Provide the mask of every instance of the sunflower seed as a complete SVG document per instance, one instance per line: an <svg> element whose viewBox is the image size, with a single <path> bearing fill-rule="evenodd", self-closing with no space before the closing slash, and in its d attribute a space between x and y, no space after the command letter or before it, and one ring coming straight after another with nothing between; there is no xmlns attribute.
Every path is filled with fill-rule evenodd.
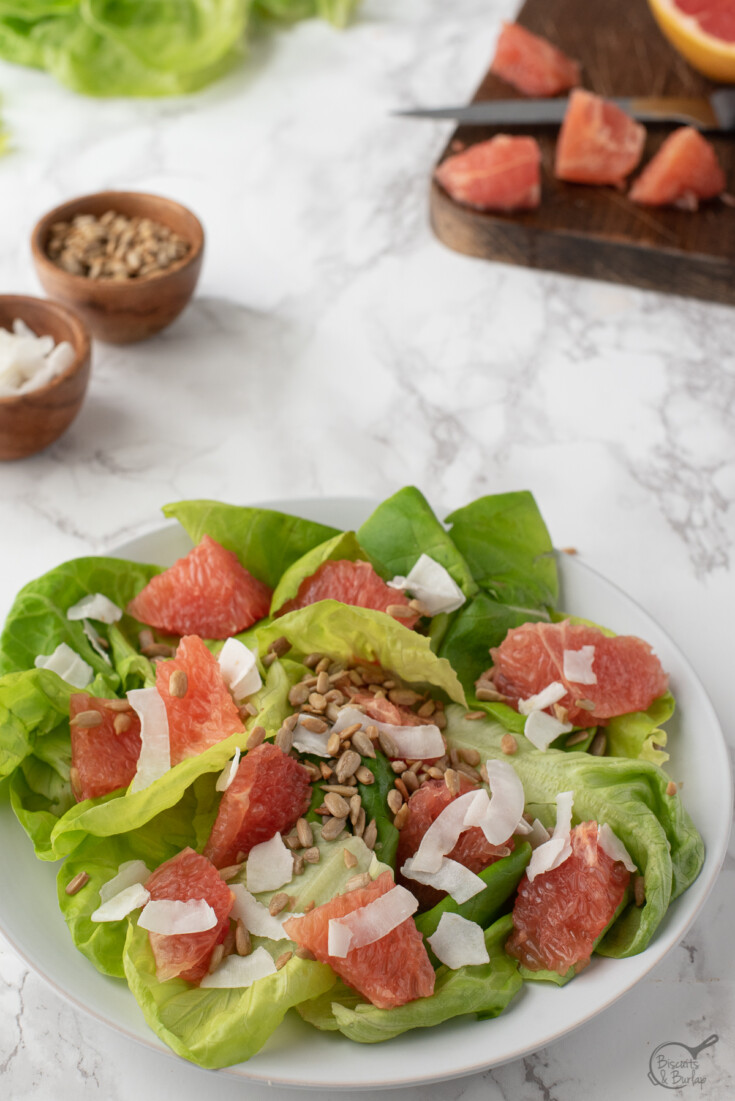
<svg viewBox="0 0 735 1101"><path fill-rule="evenodd" d="M241 863L237 863L225 867L219 870L219 874L224 882L228 882L235 878L242 870L243 864Z"/></svg>
<svg viewBox="0 0 735 1101"><path fill-rule="evenodd" d="M343 856L345 867L350 868L357 866L357 858L351 851L344 847L343 852Z"/></svg>
<svg viewBox="0 0 735 1101"><path fill-rule="evenodd" d="M484 685L481 687L477 687L475 694L478 700L482 702L504 702L507 698L496 689L488 685Z"/></svg>
<svg viewBox="0 0 735 1101"><path fill-rule="evenodd" d="M72 724L82 729L90 729L101 725L103 721L103 716L96 710L90 709L78 713L71 719Z"/></svg>
<svg viewBox="0 0 735 1101"><path fill-rule="evenodd" d="M356 779L362 784L367 786L372 785L375 781L374 775L368 767L361 765L355 772Z"/></svg>
<svg viewBox="0 0 735 1101"><path fill-rule="evenodd" d="M324 669L317 675L316 689L316 693L324 696L325 693L329 691L330 685L330 678L328 673Z"/></svg>
<svg viewBox="0 0 735 1101"><path fill-rule="evenodd" d="M300 946L295 949L294 954L297 958L305 960L310 960L312 961L316 959L315 955L307 948L303 946Z"/></svg>
<svg viewBox="0 0 735 1101"><path fill-rule="evenodd" d="M306 863L313 864L319 863L320 859L320 851L318 847L314 846L305 851L302 855Z"/></svg>
<svg viewBox="0 0 735 1101"><path fill-rule="evenodd" d="M366 813L364 807L361 807L355 822L353 824L353 831L356 836L363 837L366 825Z"/></svg>
<svg viewBox="0 0 735 1101"><path fill-rule="evenodd" d="M293 871L294 875L300 876L304 873L305 867L304 858L302 854L297 854L294 856Z"/></svg>
<svg viewBox="0 0 735 1101"><path fill-rule="evenodd" d="M344 751L339 758L335 768L335 772L337 780L342 783L361 766L361 759L359 754L354 750L350 749Z"/></svg>
<svg viewBox="0 0 735 1101"><path fill-rule="evenodd" d="M391 736L383 731L379 731L379 741L381 748L386 756L390 758L394 758L398 757L398 750L395 742Z"/></svg>
<svg viewBox="0 0 735 1101"><path fill-rule="evenodd" d="M256 726L251 730L246 743L246 748L249 750L254 748L262 744L266 736L266 731L264 727L260 726Z"/></svg>
<svg viewBox="0 0 735 1101"><path fill-rule="evenodd" d="M309 668L314 668L322 659L322 655L318 653L310 653L304 660L303 664Z"/></svg>
<svg viewBox="0 0 735 1101"><path fill-rule="evenodd" d="M285 636L280 636L268 645L268 653L273 653L280 657L284 656L291 648L291 644Z"/></svg>
<svg viewBox="0 0 735 1101"><path fill-rule="evenodd" d="M289 895L285 892L277 892L271 899L268 905L268 909L271 916L276 916L284 910L289 905Z"/></svg>
<svg viewBox="0 0 735 1101"><path fill-rule="evenodd" d="M512 755L517 752L518 744L513 734L505 733L501 739L501 751L507 755Z"/></svg>
<svg viewBox="0 0 735 1101"><path fill-rule="evenodd" d="M422 700L422 696L411 689L403 688L396 688L389 691L388 698L394 703L399 706L405 706L410 707Z"/></svg>
<svg viewBox="0 0 735 1101"><path fill-rule="evenodd" d="M644 877L639 874L633 876L633 885L635 905L638 907L642 907L644 905L646 898Z"/></svg>
<svg viewBox="0 0 735 1101"><path fill-rule="evenodd" d="M275 961L275 965L277 970L281 969L289 962L293 955L293 951L289 950L281 954Z"/></svg>
<svg viewBox="0 0 735 1101"><path fill-rule="evenodd" d="M65 889L66 895L71 896L75 895L78 891L84 887L90 878L89 874L85 871L81 871L70 880Z"/></svg>
<svg viewBox="0 0 735 1101"><path fill-rule="evenodd" d="M387 804L389 808L394 815L397 814L400 809L404 804L404 800L403 797L399 791L394 788L389 791L387 798Z"/></svg>
<svg viewBox="0 0 735 1101"><path fill-rule="evenodd" d="M677 784L673 781L669 781L665 790L667 795L672 796L676 794L678 790Z"/></svg>
<svg viewBox="0 0 735 1101"><path fill-rule="evenodd" d="M323 733L328 729L327 724L322 719L309 715L302 714L300 717L300 721L304 728L313 733Z"/></svg>
<svg viewBox="0 0 735 1101"><path fill-rule="evenodd" d="M584 741L589 737L589 730L578 730L569 735L565 742L565 746L570 747L578 744Z"/></svg>
<svg viewBox="0 0 735 1101"><path fill-rule="evenodd" d="M344 893L349 893L355 890L365 888L372 882L368 872L363 872L348 879L345 885Z"/></svg>
<svg viewBox="0 0 735 1101"><path fill-rule="evenodd" d="M315 667L315 671L317 675L323 671L327 671L331 663L330 657L324 656L317 662Z"/></svg>
<svg viewBox="0 0 735 1101"><path fill-rule="evenodd" d="M419 785L418 779L413 769L409 769L400 776L409 793L416 791L418 789Z"/></svg>
<svg viewBox="0 0 735 1101"><path fill-rule="evenodd" d="M591 755L598 756L602 756L606 754L607 737L603 730L598 732L593 739L588 751Z"/></svg>
<svg viewBox="0 0 735 1101"><path fill-rule="evenodd" d="M444 780L447 788L452 796L458 796L460 792L460 783L458 773L454 769L450 768L445 771Z"/></svg>
<svg viewBox="0 0 735 1101"><path fill-rule="evenodd" d="M215 945L211 955L208 967L208 971L210 974L214 972L221 963L225 953L224 946L222 943Z"/></svg>
<svg viewBox="0 0 735 1101"><path fill-rule="evenodd" d="M252 944L250 934L242 920L238 920L236 925L235 936L235 949L237 954L241 956L246 956L250 954L252 950Z"/></svg>
<svg viewBox="0 0 735 1101"><path fill-rule="evenodd" d="M345 819L341 817L333 817L326 818L322 826L321 835L325 841L331 841L336 839L345 827Z"/></svg>
<svg viewBox="0 0 735 1101"><path fill-rule="evenodd" d="M188 678L186 673L180 669L176 669L171 675L169 682L169 691L170 695L176 698L184 698L188 690Z"/></svg>
<svg viewBox="0 0 735 1101"><path fill-rule="evenodd" d="M291 850L294 851L302 847L301 843L297 835L292 833L283 837L284 844Z"/></svg>
<svg viewBox="0 0 735 1101"><path fill-rule="evenodd" d="M355 794L349 799L350 811L350 820L353 826L356 824L362 806L360 794Z"/></svg>
<svg viewBox="0 0 735 1101"><path fill-rule="evenodd" d="M294 686L290 689L288 696L289 702L292 707L300 707L306 702L309 697L309 689L305 684L301 683Z"/></svg>
<svg viewBox="0 0 735 1101"><path fill-rule="evenodd" d="M171 646L161 643L152 643L151 645L144 647L141 651L144 656L150 658L173 658L174 650Z"/></svg>
<svg viewBox="0 0 735 1101"><path fill-rule="evenodd" d="M313 844L313 833L310 825L304 817L297 819L296 828L298 839L302 847L306 849L310 848Z"/></svg>
<svg viewBox="0 0 735 1101"><path fill-rule="evenodd" d="M350 784L325 784L320 785L321 789L326 792L333 792L341 796L348 797L354 796L357 792L357 786Z"/></svg>
<svg viewBox="0 0 735 1101"><path fill-rule="evenodd" d="M132 710L132 706L128 700L126 698L122 699L111 699L105 701L105 708L110 711L117 712L126 712Z"/></svg>
<svg viewBox="0 0 735 1101"><path fill-rule="evenodd" d="M403 829L408 819L409 813L409 809L408 804L404 804L395 816L393 822L394 825L399 831Z"/></svg>
<svg viewBox="0 0 735 1101"><path fill-rule="evenodd" d="M461 748L459 752L462 759L469 765L475 767L479 765L481 758L481 756L478 750L474 748L469 747L467 748Z"/></svg>
<svg viewBox="0 0 735 1101"><path fill-rule="evenodd" d="M115 715L113 722L113 727L115 734L121 734L128 730L132 723L132 717L127 713L122 712Z"/></svg>
<svg viewBox="0 0 735 1101"><path fill-rule="evenodd" d="M482 719L486 717L485 713L482 711L467 711L464 716L465 721L474 721Z"/></svg>
<svg viewBox="0 0 735 1101"><path fill-rule="evenodd" d="M275 739L275 745L279 747L284 754L288 754L291 750L293 742L293 733L284 726L282 726L277 733Z"/></svg>
<svg viewBox="0 0 735 1101"><path fill-rule="evenodd" d="M397 619L405 619L412 618L415 614L414 610L409 607L408 604L393 604L387 606L386 611L387 614Z"/></svg>
<svg viewBox="0 0 735 1101"><path fill-rule="evenodd" d="M410 794L408 790L401 777L397 777L394 781L394 786L399 792L405 801L408 801Z"/></svg>
<svg viewBox="0 0 735 1101"><path fill-rule="evenodd" d="M355 748L361 755L374 759L376 755L372 740L362 731L358 731L352 737L352 743Z"/></svg>
<svg viewBox="0 0 735 1101"><path fill-rule="evenodd" d="M595 702L591 700L584 698L579 699L575 699L575 706L583 710L591 712L595 711Z"/></svg>
<svg viewBox="0 0 735 1101"><path fill-rule="evenodd" d="M429 699L418 708L417 713L418 717L426 718L431 717L435 709L435 704L433 700Z"/></svg>
<svg viewBox="0 0 735 1101"><path fill-rule="evenodd" d="M336 756L339 752L341 745L341 741L338 733L332 732L328 739L326 748L327 752L331 756Z"/></svg>
<svg viewBox="0 0 735 1101"><path fill-rule="evenodd" d="M278 654L272 653L266 653L262 660L264 667L268 668L275 663L278 659Z"/></svg>

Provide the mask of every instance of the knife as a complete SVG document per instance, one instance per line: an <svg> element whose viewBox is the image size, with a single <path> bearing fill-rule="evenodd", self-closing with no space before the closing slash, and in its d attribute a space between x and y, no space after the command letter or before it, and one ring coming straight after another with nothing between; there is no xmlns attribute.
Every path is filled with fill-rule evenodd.
<svg viewBox="0 0 735 1101"><path fill-rule="evenodd" d="M735 89L721 89L706 97L693 98L681 97L614 97L608 100L642 122L678 122L706 131L735 131ZM566 96L559 98L478 101L463 107L418 109L395 112L397 116L436 119L451 119L466 125L559 125L563 120L568 104Z"/></svg>

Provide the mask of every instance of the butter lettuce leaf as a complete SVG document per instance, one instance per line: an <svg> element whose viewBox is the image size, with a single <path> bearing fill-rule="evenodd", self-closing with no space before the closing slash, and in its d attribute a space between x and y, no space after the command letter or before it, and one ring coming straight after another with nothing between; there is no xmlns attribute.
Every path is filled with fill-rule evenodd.
<svg viewBox="0 0 735 1101"><path fill-rule="evenodd" d="M668 692L653 702L645 712L635 712L610 719L605 729L607 737L607 752L612 756L639 758L661 766L670 758L664 747L667 745L668 735L661 725L672 717L675 709L675 702L672 693Z"/></svg>
<svg viewBox="0 0 735 1101"><path fill-rule="evenodd" d="M520 842L510 854L477 873L487 886L465 903L459 904L448 895L433 907L415 918L416 926L426 938L435 932L444 913L457 914L486 928L500 913L501 909L513 895L531 857L531 845L527 842Z"/></svg>
<svg viewBox="0 0 735 1101"><path fill-rule="evenodd" d="M288 601L296 596L302 581L310 577L328 560L370 561L370 557L360 545L354 532L345 532L337 535L313 548L295 562L285 571L277 585L272 597L271 610L272 615Z"/></svg>
<svg viewBox="0 0 735 1101"><path fill-rule="evenodd" d="M644 878L646 900L643 907L628 906L596 949L603 955L620 956L635 955L646 947L663 917L670 902L692 883L702 867L704 851L702 840L678 795L666 795L669 778L657 765L647 761L595 756L551 749L543 753L536 749L521 736L512 763L524 786L527 806L545 822L551 821L557 792L571 790L574 794L573 822L592 820L608 824L624 844ZM483 759L508 759L499 747L506 728L490 719L467 721L458 707L449 707L447 732L453 745L478 749Z"/></svg>
<svg viewBox="0 0 735 1101"><path fill-rule="evenodd" d="M421 998L392 1009L378 1009L340 981L327 993L299 1005L298 1010L302 1017L319 1029L330 1031L338 1030L353 1040L362 1043L374 1043L390 1039L414 1028L430 1027L456 1017L474 1013L481 1019L493 1017L503 1011L523 985L516 964L504 953L503 946L512 929L512 918L508 915L495 922L485 933L485 942L490 958L489 964L466 966L453 971L443 965L437 970L434 994L428 998Z"/></svg>

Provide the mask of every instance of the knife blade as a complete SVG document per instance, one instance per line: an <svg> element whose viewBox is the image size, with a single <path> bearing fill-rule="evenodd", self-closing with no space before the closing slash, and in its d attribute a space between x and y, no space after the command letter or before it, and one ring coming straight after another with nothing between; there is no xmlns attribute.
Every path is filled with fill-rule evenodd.
<svg viewBox="0 0 735 1101"><path fill-rule="evenodd" d="M616 104L633 117L643 122L676 122L705 131L735 131L735 89L721 89L707 97L612 97L608 101ZM568 98L562 98L478 101L462 107L453 107L418 109L395 112L400 117L439 119L451 119L466 125L520 126L537 125L560 125L567 108Z"/></svg>

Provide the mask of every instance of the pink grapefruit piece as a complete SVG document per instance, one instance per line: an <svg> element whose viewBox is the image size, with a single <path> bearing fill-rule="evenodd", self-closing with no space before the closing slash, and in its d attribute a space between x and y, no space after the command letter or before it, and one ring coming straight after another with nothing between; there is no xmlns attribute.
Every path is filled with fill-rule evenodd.
<svg viewBox="0 0 735 1101"><path fill-rule="evenodd" d="M697 211L700 201L715 198L725 190L726 179L712 144L693 128L683 127L676 130L666 138L661 147L632 186L629 196L633 202L653 206L674 206L691 211Z"/></svg>
<svg viewBox="0 0 735 1101"><path fill-rule="evenodd" d="M233 734L245 731L242 719L222 676L219 664L200 637L192 635L182 638L173 659L159 662L156 668L156 687L164 702L168 718L172 767L187 758L197 755ZM178 669L186 675L186 690L182 698L171 694L170 687L171 677Z"/></svg>
<svg viewBox="0 0 735 1101"><path fill-rule="evenodd" d="M149 932L149 937L156 964L157 979L162 982L176 976L191 982L198 982L207 972L214 946L223 940L228 928L228 919L234 896L209 860L188 847L157 868L145 883L152 900L174 900L185 901L203 899L214 909L218 923L211 929L202 932L170 935Z"/></svg>
<svg viewBox="0 0 735 1101"><path fill-rule="evenodd" d="M586 184L622 186L625 179L638 165L642 157L646 134L645 128L634 120L616 105L583 89L574 89L569 98L569 103L559 136L556 150L555 175L562 180Z"/></svg>
<svg viewBox="0 0 735 1101"><path fill-rule="evenodd" d="M378 1008L389 1009L432 994L434 990L435 975L420 933L416 928L413 917L409 917L378 941L349 951L345 957L333 957L327 952L330 919L338 919L376 900L395 887L391 873L386 870L367 886L336 897L301 917L288 918L283 924L284 932L300 946L309 949L320 962L329 964L340 977Z"/></svg>
<svg viewBox="0 0 735 1101"><path fill-rule="evenodd" d="M526 623L509 631L501 646L490 650L495 687L514 704L536 694L553 682L560 682L567 692L558 702L567 710L568 721L579 726L604 725L610 717L648 709L653 700L667 692L668 678L650 645L635 636L607 636L594 627L565 621L558 623ZM564 677L564 651L577 651L586 646L595 647L592 667L597 683L576 683ZM580 708L575 702L582 698L588 706Z"/></svg>
<svg viewBox="0 0 735 1101"><path fill-rule="evenodd" d="M392 588L383 581L367 561L327 560L313 574L302 581L295 597L285 603L277 612L279 616L325 599L333 599L346 604L386 612L390 606L409 605L409 598L400 590ZM399 621L409 628L413 627L419 618L416 614L410 614L406 617L401 617Z"/></svg>
<svg viewBox="0 0 735 1101"><path fill-rule="evenodd" d="M307 809L310 801L311 789L309 775L304 767L272 743L264 743L247 753L241 761L234 779L223 795L215 822L203 853L218 869L237 863L238 854L248 855L253 846L269 840L276 832L287 833Z"/></svg>
<svg viewBox="0 0 735 1101"><path fill-rule="evenodd" d="M547 97L556 95L578 85L581 77L579 63L569 57L543 37L533 34L521 25L514 23L503 23L490 71L526 95L536 97Z"/></svg>
<svg viewBox="0 0 735 1101"><path fill-rule="evenodd" d="M70 776L73 792L77 802L101 796L129 785L134 778L141 747L139 718L133 710L121 712L108 708L108 701L81 693L74 693L70 699L70 725L72 758ZM83 712L96 712L101 718L99 725L88 727L77 726L74 719Z"/></svg>
<svg viewBox="0 0 735 1101"><path fill-rule="evenodd" d="M556 868L536 876L532 882L525 873L520 883L513 912L514 930L506 944L506 951L531 970L551 970L563 975L573 966L581 967L588 963L596 940L612 919L623 897L631 876L622 862L612 860L597 842L597 822L585 822L573 828L570 835L572 854Z"/></svg>
<svg viewBox="0 0 735 1101"><path fill-rule="evenodd" d="M155 576L128 605L127 612L140 621L167 633L176 635L195 634L205 638L224 639L243 631L268 614L272 591L243 567L234 553L227 550L206 534L197 546L187 555L161 574Z"/></svg>
<svg viewBox="0 0 735 1101"><path fill-rule="evenodd" d="M541 199L540 150L535 138L500 134L489 140L478 143L463 151L447 157L435 170L435 178L454 200L477 209L510 212L538 208Z"/></svg>

